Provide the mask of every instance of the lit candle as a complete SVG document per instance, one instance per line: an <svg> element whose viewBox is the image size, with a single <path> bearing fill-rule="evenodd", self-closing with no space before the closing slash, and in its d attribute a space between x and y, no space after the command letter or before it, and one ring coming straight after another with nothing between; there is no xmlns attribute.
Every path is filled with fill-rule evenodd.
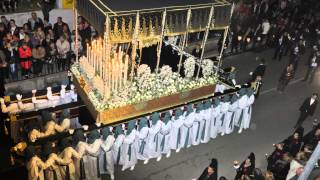
<svg viewBox="0 0 320 180"><path fill-rule="evenodd" d="M129 56L127 55L126 54L125 61L124 74L124 83L126 86L127 80L128 66L128 60Z"/></svg>

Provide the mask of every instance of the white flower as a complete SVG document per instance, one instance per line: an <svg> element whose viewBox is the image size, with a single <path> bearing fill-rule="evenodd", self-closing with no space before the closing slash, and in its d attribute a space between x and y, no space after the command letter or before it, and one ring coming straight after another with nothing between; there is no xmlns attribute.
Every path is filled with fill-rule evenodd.
<svg viewBox="0 0 320 180"><path fill-rule="evenodd" d="M192 78L194 74L196 61L195 61L194 57L190 57L186 59L184 63L184 71L185 77L190 78Z"/></svg>
<svg viewBox="0 0 320 180"><path fill-rule="evenodd" d="M212 75L213 74L213 70L214 64L212 60L208 59L204 59L202 62L201 66L203 75L204 77L208 77Z"/></svg>

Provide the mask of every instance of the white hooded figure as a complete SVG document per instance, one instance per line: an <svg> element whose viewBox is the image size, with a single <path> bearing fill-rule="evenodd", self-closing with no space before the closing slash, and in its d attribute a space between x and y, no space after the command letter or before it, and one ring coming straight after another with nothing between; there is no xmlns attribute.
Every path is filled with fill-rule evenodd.
<svg viewBox="0 0 320 180"><path fill-rule="evenodd" d="M18 94L16 94L16 97L18 101L18 105L19 109L23 112L29 112L34 110L34 103L23 103L22 100L22 95Z"/></svg>
<svg viewBox="0 0 320 180"><path fill-rule="evenodd" d="M68 94L71 98L73 102L77 102L77 95L75 91L75 87L72 83L70 86L70 92L69 90Z"/></svg>
<svg viewBox="0 0 320 180"><path fill-rule="evenodd" d="M130 168L131 171L134 170L135 166L137 162L137 151L136 146L137 148L136 142L137 144L136 137L136 130L135 123L136 125L136 120L132 120L128 122L128 127L127 129L125 138L122 145L121 146L121 152L120 161L122 165L122 171L127 170L125 169Z"/></svg>
<svg viewBox="0 0 320 180"><path fill-rule="evenodd" d="M125 138L124 132L122 126L123 125L118 125L115 129L115 134L114 132L115 138L115 140L112 150L114 161L115 164L120 164L121 149L121 145L122 145Z"/></svg>
<svg viewBox="0 0 320 180"><path fill-rule="evenodd" d="M166 154L166 157L169 158L171 154L170 141L170 132L172 129L172 123L171 119L170 112L165 112L165 114L163 118L163 123L164 123L162 127L161 126L160 135L161 142L160 145L160 149L162 154Z"/></svg>
<svg viewBox="0 0 320 180"><path fill-rule="evenodd" d="M49 103L48 99L38 99L36 98L36 94L37 90L32 90L32 94L33 94L32 98L32 102L34 105L35 110L37 111L37 110L46 108L50 107L49 104Z"/></svg>
<svg viewBox="0 0 320 180"><path fill-rule="evenodd" d="M104 151L101 151L100 158L100 163L99 161L100 167L100 173L103 174L109 174L111 178L111 180L114 180L114 161L112 151L111 152L115 139L113 135L112 135L110 130L108 127L104 127L101 131L103 143L101 145L101 149Z"/></svg>
<svg viewBox="0 0 320 180"><path fill-rule="evenodd" d="M89 146L86 149L85 153L83 155L83 161L85 173L85 179L88 180L97 180L101 179L100 168L98 167L99 161L100 148L102 143L102 141L100 137L100 132L99 134L98 130L92 130L87 136L87 143L85 143Z"/></svg>
<svg viewBox="0 0 320 180"><path fill-rule="evenodd" d="M226 88L226 86L224 84L220 83L219 82L216 86L215 92L224 93L224 91Z"/></svg>
<svg viewBox="0 0 320 180"><path fill-rule="evenodd" d="M53 95L52 90L52 88L51 87L47 87L47 97L49 101L49 105L52 107L55 107L59 105L60 103L60 96Z"/></svg>
<svg viewBox="0 0 320 180"><path fill-rule="evenodd" d="M228 115L232 115L231 116L229 119L228 117L225 125L226 129L226 134L230 134L232 133L234 129L235 119L235 115L238 108L238 98L237 94L233 94L231 98L229 110Z"/></svg>
<svg viewBox="0 0 320 180"><path fill-rule="evenodd" d="M66 92L66 85L61 85L60 96L60 103L63 104L67 104L72 102L72 99L70 95L68 95L70 94Z"/></svg>
<svg viewBox="0 0 320 180"><path fill-rule="evenodd" d="M194 117L194 121L192 127L192 145L194 145L195 146L200 144L201 138L201 131L203 128L204 122L204 118L203 114L204 114L203 108L203 104L202 102L198 102L196 106L195 115Z"/></svg>
<svg viewBox="0 0 320 180"><path fill-rule="evenodd" d="M243 127L244 129L248 129L250 126L251 119L252 113L252 104L254 103L255 97L253 92L255 92L250 88L247 89L247 94L246 96L248 97L247 102L247 107L245 108L244 117L244 123Z"/></svg>
<svg viewBox="0 0 320 180"><path fill-rule="evenodd" d="M193 109L192 104L189 104L187 107L186 117L184 121L184 123L182 127L181 135L181 139L182 147L187 148L189 148L192 144L192 128L194 120L196 114Z"/></svg>
<svg viewBox="0 0 320 180"><path fill-rule="evenodd" d="M213 139L215 139L217 136L219 132L220 123L221 113L221 105L220 100L219 98L215 98L213 101L212 107L212 111L210 123L210 137Z"/></svg>
<svg viewBox="0 0 320 180"><path fill-rule="evenodd" d="M149 129L149 134L147 142L147 146L146 149L145 149L149 159L153 158L157 158L158 162L161 158L160 139L160 131L163 124L163 123L160 119L159 113L155 112L156 113L153 113L151 117L152 125Z"/></svg>
<svg viewBox="0 0 320 180"><path fill-rule="evenodd" d="M221 112L219 131L221 134L222 137L226 132L226 125L229 121L230 122L231 117L231 113L229 112L230 102L230 97L229 95L225 95L222 100L221 105Z"/></svg>
<svg viewBox="0 0 320 180"><path fill-rule="evenodd" d="M201 130L201 143L208 143L210 140L210 128L211 128L210 124L212 117L212 101L210 100L206 100L203 106L203 116L204 120L203 122L203 126Z"/></svg>
<svg viewBox="0 0 320 180"><path fill-rule="evenodd" d="M138 131L136 132L137 146L137 159L145 161L145 164L148 163L149 158L146 152L146 146L148 138L149 130L148 124L148 120L144 117L141 117L139 121Z"/></svg>
<svg viewBox="0 0 320 180"><path fill-rule="evenodd" d="M240 97L238 101L238 106L240 110L239 112L240 112L237 125L239 128L238 134L239 133L241 133L244 127L245 121L245 114L248 102L248 96L246 94L246 90L244 89L240 89L239 91L239 95Z"/></svg>
<svg viewBox="0 0 320 180"><path fill-rule="evenodd" d="M172 117L172 128L170 132L169 144L171 149L176 150L176 152L179 152L181 148L182 146L183 148L183 143L181 142L182 126L183 126L185 117L182 112L179 106L175 111L175 115L176 116Z"/></svg>

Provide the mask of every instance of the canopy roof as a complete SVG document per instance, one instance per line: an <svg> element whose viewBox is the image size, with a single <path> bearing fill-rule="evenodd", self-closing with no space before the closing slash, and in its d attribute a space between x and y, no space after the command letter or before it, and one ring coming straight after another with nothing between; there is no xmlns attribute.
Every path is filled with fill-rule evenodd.
<svg viewBox="0 0 320 180"><path fill-rule="evenodd" d="M108 28L110 32L116 34L117 40L114 41L128 42L132 41L132 34L136 19L136 14L139 13L140 19L140 28L145 29L145 34L152 31L152 35L160 36L162 14L165 10L167 12L165 36L179 35L187 31L186 25L187 17L187 13L190 8L191 12L190 27L188 28L188 32L195 32L204 31L205 27L207 26L211 7L214 7L213 15L214 19L209 29L216 29L228 26L230 21L231 7L229 0L76 0L76 8L80 15L84 16L97 30L101 34ZM107 18L111 19L110 20L107 28L105 24ZM159 39L157 37L152 39ZM150 33L149 34L145 36L150 36Z"/></svg>
<svg viewBox="0 0 320 180"><path fill-rule="evenodd" d="M166 9L185 8L193 7L208 6L214 5L216 6L227 5L231 4L228 1L224 0L95 0L92 2L96 3L99 7L100 5L104 8L101 9L106 13L111 13L120 14L125 12L140 11L145 11L152 10L161 9L168 8Z"/></svg>

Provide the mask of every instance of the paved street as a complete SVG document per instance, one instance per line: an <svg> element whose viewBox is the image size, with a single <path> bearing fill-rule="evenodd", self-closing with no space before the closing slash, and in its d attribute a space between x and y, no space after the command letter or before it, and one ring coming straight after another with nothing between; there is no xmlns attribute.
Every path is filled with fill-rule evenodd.
<svg viewBox="0 0 320 180"><path fill-rule="evenodd" d="M305 61L309 55L309 51L303 56L298 68L295 78L286 90L284 94L279 94L275 89L281 72L288 62L288 57L284 57L281 62L272 60L273 50L268 50L258 54L253 52L249 52L226 58L223 63L225 67L232 65L237 68L237 80L239 84L245 82L248 77L248 73L253 70L260 63L255 61L255 57L258 55L265 58L267 62L267 69L260 98L255 102L254 107L251 128L239 135L236 131L230 135L226 135L212 140L207 144L201 144L198 146L193 146L188 149L183 149L178 155L174 152L169 159L164 158L159 162L152 160L146 166L140 161L133 172L129 171L122 172L117 168L116 179L139 180L143 179L150 180L189 180L193 178L197 178L213 157L217 158L219 162L219 176L225 175L228 179L233 179L235 172L232 162L235 160L243 161L250 152L256 153L256 166L265 170L266 166L265 153L269 153L273 151L272 144L280 141L287 137L293 131L293 127L299 115L298 108L305 98L313 92L318 92L320 81L320 72L316 74L315 82L311 85L300 80L304 77L306 70ZM304 124L307 132L311 128L312 120L320 115L318 110L314 117L307 120Z"/></svg>

